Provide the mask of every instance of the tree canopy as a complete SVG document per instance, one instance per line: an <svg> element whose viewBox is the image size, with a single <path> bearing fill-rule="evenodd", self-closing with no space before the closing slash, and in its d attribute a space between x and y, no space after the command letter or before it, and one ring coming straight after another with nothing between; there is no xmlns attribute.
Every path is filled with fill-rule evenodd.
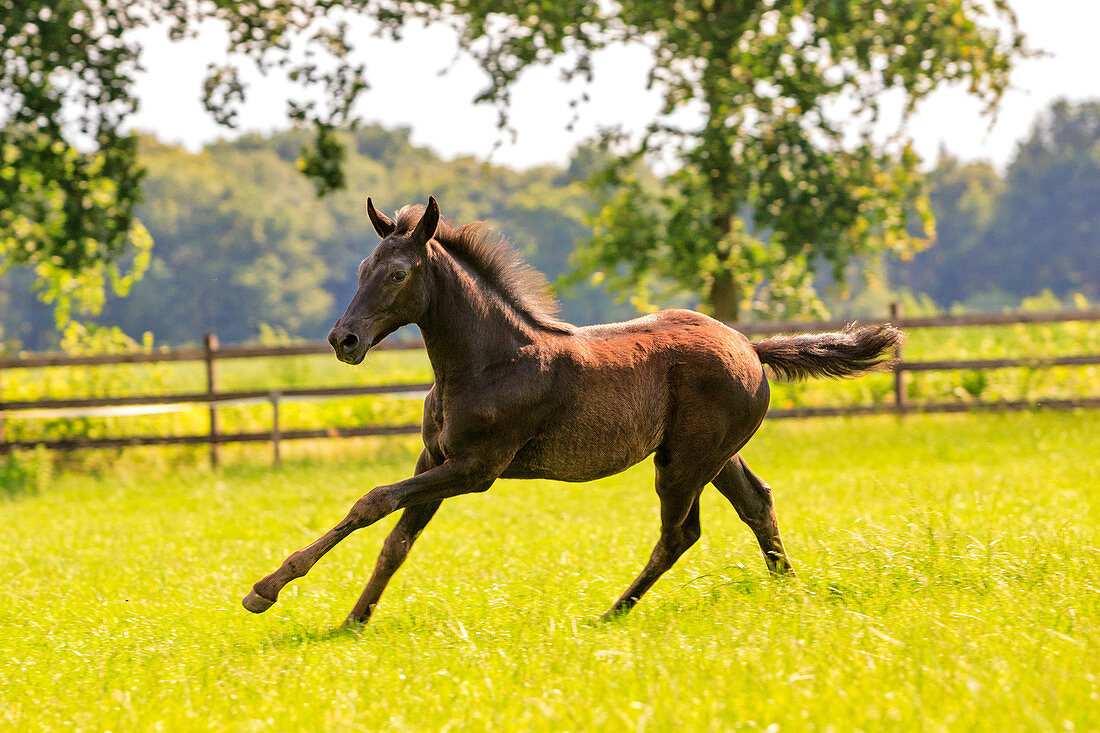
<svg viewBox="0 0 1100 733"><path fill-rule="evenodd" d="M594 51L624 42L645 44L652 53L651 81L663 94L665 106L640 140L604 138L616 158L596 183L603 197L594 238L577 262L582 270L628 287L660 285L697 293L719 317L735 318L760 284L765 301L785 308L806 298L812 268L827 262L839 276L852 256L883 250L906 254L922 246L908 225L911 211L929 221L905 127L883 139L876 137L884 99L895 99L904 118L932 90L946 83L962 83L993 108L1024 43L1006 0L881 0L853 3L824 0L696 0L685 2L566 0L560 2L351 0L132 1L64 0L47 4L0 0L0 39L4 44L0 91L10 109L0 131L0 244L8 262L37 264L43 277L102 270L134 245L148 245L133 217L143 175L133 135L121 131L135 104L131 88L141 53L128 31L161 23L175 39L192 34L204 20L217 20L229 34L228 63L210 66L203 103L219 122L232 126L246 91L239 72L243 63L286 74L301 90L288 101L291 117L314 132L296 161L323 194L343 186L345 149L335 131L354 120L353 105L367 83L366 71L356 59L349 18L370 17L376 33L397 36L408 18L450 22L458 29L462 45L489 74L490 83L479 98L507 109L511 87L527 67L564 60L568 76L591 77ZM669 160L673 172L658 179L639 177L633 160ZM75 289L72 283L54 288L60 296Z"/></svg>
<svg viewBox="0 0 1100 733"><path fill-rule="evenodd" d="M661 118L653 122L638 142L608 134L608 148L620 154L599 179L602 206L591 242L577 258L582 272L605 275L621 285L649 290L667 288L700 294L703 305L724 320L738 319L746 306L775 315L796 315L813 302L812 272L822 265L830 266L833 279L842 280L851 259L883 251L909 257L932 237L932 221L904 121L924 97L945 84L962 83L994 110L1006 86L1013 61L1026 51L1014 18L1006 3L910 0L860 3L814 2L710 2L681 3L622 2L589 33L586 48L633 38L649 46L654 60L649 79L665 94ZM639 173L635 161L673 158L673 170L655 183ZM539 27L528 36L517 31L497 44L505 49L539 44ZM891 130L890 113L901 119ZM518 50L513 65L525 58Z"/></svg>
<svg viewBox="0 0 1100 733"><path fill-rule="evenodd" d="M123 131L137 104L133 88L142 55L132 31L157 25L175 39L193 35L204 21L217 20L228 33L229 63L209 66L202 102L218 122L233 127L246 91L240 75L241 64L253 63L263 71L280 70L303 91L288 101L291 119L314 130L313 141L304 145L297 163L323 193L342 187L344 147L336 142L335 130L351 121L350 108L365 86L361 66L348 56L344 10L335 2L268 2L264 0L200 3L183 0L57 0L49 3L0 0L0 99L4 100L0 123L0 266L33 265L45 300L57 303L61 319L75 305L95 311L102 303L105 283L111 282L116 292L125 292L148 260L149 235L134 217L146 172L137 159L138 135ZM380 3L365 2L356 9L374 16L378 32L397 31L399 18ZM129 260L129 274L119 269L117 262L136 249L140 256ZM293 39L302 39L307 49L302 57L291 53Z"/></svg>

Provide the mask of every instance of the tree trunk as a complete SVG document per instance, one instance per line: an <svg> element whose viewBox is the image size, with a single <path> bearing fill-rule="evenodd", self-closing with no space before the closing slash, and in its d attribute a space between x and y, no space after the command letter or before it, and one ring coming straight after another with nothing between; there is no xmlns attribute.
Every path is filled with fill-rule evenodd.
<svg viewBox="0 0 1100 733"><path fill-rule="evenodd" d="M734 160L729 144L723 80L728 79L731 71L728 63L731 35L719 34L724 43L707 63L702 82L708 112L701 145L707 152L706 160L713 230L715 235L714 245L719 264L706 297L706 301L714 318L724 322L736 322L740 314L740 292L735 263L731 261L730 243L726 242L732 230L733 218L738 208L737 196L730 189L730 182L733 178ZM707 21L716 24L720 20L713 11Z"/></svg>
<svg viewBox="0 0 1100 733"><path fill-rule="evenodd" d="M714 318L727 323L735 322L739 319L740 311L740 296L738 284L732 271L727 269L722 269L714 278L707 298Z"/></svg>

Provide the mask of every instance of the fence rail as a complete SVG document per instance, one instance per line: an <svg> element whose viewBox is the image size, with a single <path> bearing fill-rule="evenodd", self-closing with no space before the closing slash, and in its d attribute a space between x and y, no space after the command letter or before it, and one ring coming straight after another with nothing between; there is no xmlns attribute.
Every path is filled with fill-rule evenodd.
<svg viewBox="0 0 1100 733"><path fill-rule="evenodd" d="M428 391L433 383L402 383L404 384L361 386L303 388L289 388L276 391L262 390L151 395L142 395L127 397L66 399L60 400L14 401L0 403L0 410L7 412L25 410L144 405L165 405L191 403L239 402L260 399L269 399L276 394L280 400L292 401L297 398L338 397Z"/></svg>
<svg viewBox="0 0 1100 733"><path fill-rule="evenodd" d="M0 369L15 368L34 368L60 366L88 366L193 361L203 361L207 359L207 350L203 348L164 348L151 351L96 355L69 355L58 353L26 353L18 356L0 358ZM217 360L245 358L278 357L330 354L332 349L329 344L322 342L274 346L247 345L215 348L213 358ZM371 351L419 349L423 347L423 342L417 339L394 342L383 342L373 347Z"/></svg>
<svg viewBox="0 0 1100 733"><path fill-rule="evenodd" d="M414 434L420 432L420 425L367 425L354 427L280 430L279 404L297 400L424 392L431 388L431 383L223 391L217 389L217 362L228 359L273 358L331 353L327 343L312 343L283 346L219 346L215 336L207 336L201 348L164 349L147 352L97 355L31 354L0 358L0 370L11 369L200 361L205 365L206 388L203 392L0 402L0 454L40 445L53 449L205 444L211 447L211 461L217 465L220 446L227 443L270 442L277 462L283 440ZM905 375L910 372L1100 365L1100 353L1068 356L953 360L904 361L899 350L894 368L894 399L892 403L827 407L776 408L769 411L769 418L784 418L880 414L935 413L1100 407L1100 396L1071 399L1051 399L987 402L960 402L910 403L906 397ZM209 409L209 430L203 434L175 436L154 435L107 438L78 437L46 440L6 440L4 419L34 416L34 411L66 410L75 416L84 411L107 408L156 407L207 404ZM891 322L903 329L1100 321L1100 309L1011 314L992 314L907 318L894 305L890 321L867 321L871 323ZM266 401L273 407L271 431L224 433L218 429L218 405ZM757 336L843 329L847 321L825 321L732 324L746 335ZM420 340L376 345L375 350L407 350L424 348Z"/></svg>

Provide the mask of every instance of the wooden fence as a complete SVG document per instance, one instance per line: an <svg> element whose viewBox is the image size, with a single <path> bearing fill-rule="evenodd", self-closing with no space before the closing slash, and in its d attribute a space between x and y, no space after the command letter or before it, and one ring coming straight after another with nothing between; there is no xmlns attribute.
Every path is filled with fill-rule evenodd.
<svg viewBox="0 0 1100 733"><path fill-rule="evenodd" d="M199 361L205 364L206 389L202 392L98 398L47 399L30 402L0 400L0 454L41 445L51 448L99 448L131 446L209 444L213 464L219 463L219 446L226 443L271 442L276 463L280 456L280 445L283 440L410 434L419 433L419 424L280 430L279 407L283 402L322 397L352 397L376 394L421 393L431 388L431 383L301 388L277 390L219 391L217 361L227 359L313 355L332 353L326 342L284 346L245 346L219 347L216 336L207 335L202 347L106 355L27 354L0 359L0 395L2 399L3 369ZM1040 408L1100 407L1100 395L1083 398L984 402L910 402L906 396L905 375L910 372L1075 366L1100 364L1100 353L1040 358L1030 357L906 362L899 350L894 368L894 399L889 403L832 407L775 408L769 411L769 418L781 418L923 412L961 412L979 410L1018 410ZM96 408L159 407L208 404L210 429L202 435L151 435L109 438L80 437L48 440L6 440L5 419L33 417L32 411L52 410L78 416ZM1077 321L1100 321L1100 309L1009 314L991 314L905 318L895 305L890 321L902 329L1050 323ZM272 408L272 430L243 433L224 433L219 429L218 406L267 402ZM755 337L787 333L800 333L839 330L847 324L843 320L733 324L739 331ZM378 344L376 350L423 349L420 341Z"/></svg>

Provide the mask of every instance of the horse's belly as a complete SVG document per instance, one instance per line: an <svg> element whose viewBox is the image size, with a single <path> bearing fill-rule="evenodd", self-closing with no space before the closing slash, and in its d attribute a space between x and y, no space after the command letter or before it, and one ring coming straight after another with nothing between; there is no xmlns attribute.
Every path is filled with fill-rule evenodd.
<svg viewBox="0 0 1100 733"><path fill-rule="evenodd" d="M662 440L664 409L655 404L617 414L590 408L556 421L549 425L518 452L503 475L507 478L544 478L568 481L589 481L619 473L642 460L654 452Z"/></svg>

